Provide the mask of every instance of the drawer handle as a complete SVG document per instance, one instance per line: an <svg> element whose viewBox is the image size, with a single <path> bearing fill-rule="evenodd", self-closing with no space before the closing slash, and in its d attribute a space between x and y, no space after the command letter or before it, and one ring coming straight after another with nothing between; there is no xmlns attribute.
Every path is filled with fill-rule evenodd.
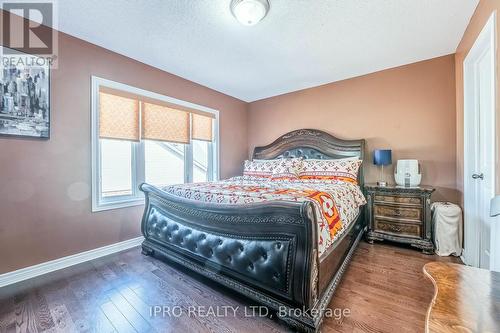
<svg viewBox="0 0 500 333"><path fill-rule="evenodd" d="M401 228L397 226L392 226L391 224L390 229L394 230L392 231L401 232L402 230Z"/></svg>
<svg viewBox="0 0 500 333"><path fill-rule="evenodd" d="M401 216L402 214L400 210L394 210L395 215L397 216Z"/></svg>

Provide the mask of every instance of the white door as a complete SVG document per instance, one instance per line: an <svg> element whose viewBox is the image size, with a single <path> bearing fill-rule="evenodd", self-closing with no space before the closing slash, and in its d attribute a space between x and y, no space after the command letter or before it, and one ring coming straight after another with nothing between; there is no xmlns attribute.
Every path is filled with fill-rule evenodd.
<svg viewBox="0 0 500 333"><path fill-rule="evenodd" d="M465 263L469 265L489 269L492 261L491 248L495 249L494 240L495 233L492 233L492 219L489 215L491 198L495 195L495 123L496 49L495 36L496 18L494 13L479 36L464 62L464 199L465 251L464 255Z"/></svg>

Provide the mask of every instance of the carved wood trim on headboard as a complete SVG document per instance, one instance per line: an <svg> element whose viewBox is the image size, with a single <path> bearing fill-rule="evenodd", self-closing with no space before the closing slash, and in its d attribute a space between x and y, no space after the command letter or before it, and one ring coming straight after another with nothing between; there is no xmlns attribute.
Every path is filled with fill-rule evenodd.
<svg viewBox="0 0 500 333"><path fill-rule="evenodd" d="M358 157L363 159L364 153L365 140L345 140L337 138L323 131L311 129L300 129L285 134L267 146L255 147L253 154L253 158L260 159L270 159L282 157L287 157L285 152L299 148L308 148L316 150L323 155L323 158L330 158L332 159L350 157ZM308 155L303 158L311 158Z"/></svg>

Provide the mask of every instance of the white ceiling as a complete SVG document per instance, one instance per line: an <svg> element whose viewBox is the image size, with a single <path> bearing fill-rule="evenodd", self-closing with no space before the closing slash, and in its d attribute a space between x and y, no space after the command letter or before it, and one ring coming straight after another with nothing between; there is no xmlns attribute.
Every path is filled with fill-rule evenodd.
<svg viewBox="0 0 500 333"><path fill-rule="evenodd" d="M271 8L267 17L255 27L242 26L230 15L229 0L58 0L59 30L90 42L245 101L252 101L444 55L454 53L479 0L270 0Z"/></svg>

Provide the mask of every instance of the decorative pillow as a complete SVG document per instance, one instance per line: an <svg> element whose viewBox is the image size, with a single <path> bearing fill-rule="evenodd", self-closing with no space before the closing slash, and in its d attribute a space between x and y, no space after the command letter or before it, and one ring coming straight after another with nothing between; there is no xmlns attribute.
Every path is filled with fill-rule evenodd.
<svg viewBox="0 0 500 333"><path fill-rule="evenodd" d="M298 174L302 167L302 158L293 158L291 159L283 159L279 161L275 164L271 178L271 180L295 180L299 179Z"/></svg>
<svg viewBox="0 0 500 333"><path fill-rule="evenodd" d="M277 162L276 160L262 161L252 161L246 160L244 164L244 168L243 175L245 176L249 176L265 178L271 178L273 171L273 169Z"/></svg>
<svg viewBox="0 0 500 333"><path fill-rule="evenodd" d="M357 184L357 180L359 169L363 161L358 159L323 160L309 160L307 159L302 161L302 167L299 173L299 179L312 179L335 180L339 180L351 182Z"/></svg>

